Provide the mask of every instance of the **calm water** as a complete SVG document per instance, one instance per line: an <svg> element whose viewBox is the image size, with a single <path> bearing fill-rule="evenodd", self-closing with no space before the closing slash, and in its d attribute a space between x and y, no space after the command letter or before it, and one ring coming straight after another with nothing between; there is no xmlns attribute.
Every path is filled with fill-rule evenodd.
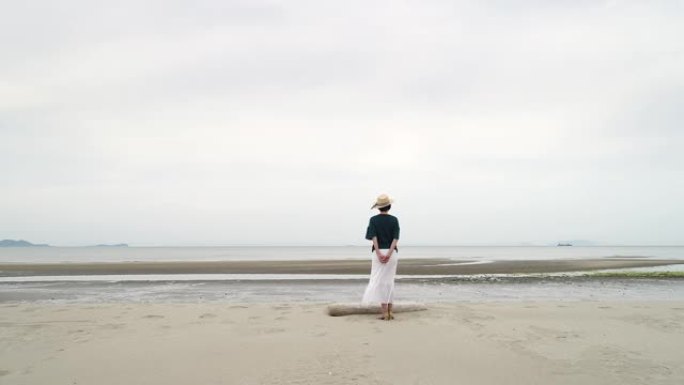
<svg viewBox="0 0 684 385"><path fill-rule="evenodd" d="M224 261L247 260L307 260L362 259L369 258L370 247L350 246L348 247L130 247L126 248L90 247L7 248L0 248L0 262L48 263L53 262L106 262L129 261ZM522 260L567 259L616 257L638 257L672 259L684 259L684 246L628 246L570 247L540 246L535 247L519 246L461 246L439 247L416 247L406 246L400 248L399 258L445 258L457 260Z"/></svg>
<svg viewBox="0 0 684 385"><path fill-rule="evenodd" d="M77 303L98 302L144 302L209 301L230 302L359 301L365 285L366 276L342 277L307 277L307 281L275 280L273 276L238 277L184 276L175 275L171 277L139 276L89 276L0 278L0 302L37 301ZM404 301L451 302L455 301L512 300L684 300L684 280L587 280L498 282L458 280L446 283L431 279L423 283L398 279L397 300ZM117 248L52 247L48 248L0 248L0 262L32 263L61 262L171 261L366 259L371 255L368 247L143 247ZM632 257L684 259L684 246L671 247L401 247L400 258L445 258L476 261L503 260Z"/></svg>
<svg viewBox="0 0 684 385"><path fill-rule="evenodd" d="M366 283L360 280L343 282L339 281L327 282L320 281L282 282L278 283L258 281L186 281L153 282L133 281L107 282L93 281L55 282L0 283L0 303L31 302L62 303L109 303L113 302L156 303L190 303L207 302L244 303L265 302L269 303L314 302L322 303L339 302L360 302ZM626 301L684 301L684 283L680 280L580 280L567 281L501 282L465 282L443 283L397 282L395 297L397 303L409 301L429 303L441 302L496 301L595 301L611 300Z"/></svg>

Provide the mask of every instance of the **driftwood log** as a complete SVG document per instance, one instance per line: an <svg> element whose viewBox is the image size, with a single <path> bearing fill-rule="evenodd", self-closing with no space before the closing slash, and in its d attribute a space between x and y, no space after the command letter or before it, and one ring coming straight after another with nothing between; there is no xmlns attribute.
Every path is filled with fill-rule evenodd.
<svg viewBox="0 0 684 385"><path fill-rule="evenodd" d="M356 303L342 303L340 304L332 304L328 306L327 311L329 316L341 316L357 314L376 314L380 313L381 309L379 305L364 305ZM405 303L401 304L394 304L392 310L395 313L421 311L428 309L425 305L417 303Z"/></svg>

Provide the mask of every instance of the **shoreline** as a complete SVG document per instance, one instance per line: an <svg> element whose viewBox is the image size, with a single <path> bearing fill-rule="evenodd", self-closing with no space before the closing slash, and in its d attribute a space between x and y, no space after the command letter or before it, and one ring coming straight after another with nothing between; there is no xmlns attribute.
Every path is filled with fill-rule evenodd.
<svg viewBox="0 0 684 385"><path fill-rule="evenodd" d="M148 280L148 276L123 276L119 279L103 276L67 276L62 280L53 280L49 277L42 281L33 276L22 282L0 282L0 303L36 303L93 304L114 302L119 303L176 303L180 302L233 304L238 303L267 303L278 301L293 303L312 303L329 301L342 302L359 302L367 283L367 276L359 275L357 279L314 279L280 280L272 278L252 280L233 279L207 280L200 275L192 280L183 280L181 275L170 275L162 280ZM463 276L455 278L410 278L397 280L395 296L396 301L457 303L461 302L522 301L552 300L561 301L661 301L675 300L684 301L684 278L654 278L610 277L594 276L590 273L581 275L493 276Z"/></svg>
<svg viewBox="0 0 684 385"><path fill-rule="evenodd" d="M151 262L27 263L0 263L0 277L45 276L108 275L171 274L311 274L366 275L370 270L370 260L291 260L289 261L215 261ZM670 265L684 265L684 260L672 259L605 258L585 259L523 260L504 261L500 260L485 262L474 260L435 259L410 259L400 260L397 275L440 276L500 274L532 274L577 272L616 269L654 267Z"/></svg>

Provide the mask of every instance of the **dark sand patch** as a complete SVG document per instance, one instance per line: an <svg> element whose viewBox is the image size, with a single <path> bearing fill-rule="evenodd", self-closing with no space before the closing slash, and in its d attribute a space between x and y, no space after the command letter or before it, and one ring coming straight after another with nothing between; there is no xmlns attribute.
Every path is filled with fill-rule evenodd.
<svg viewBox="0 0 684 385"><path fill-rule="evenodd" d="M345 274L368 274L370 267L370 260L320 260L318 261L213 261L191 262L137 262L26 264L8 263L0 264L0 277L83 275L122 275L145 274ZM592 259L491 261L490 263L467 263L477 261L458 261L443 259L406 259L400 261L398 275L463 275L486 274L521 274L590 271L594 270L660 266L678 264L684 264L684 260L616 258Z"/></svg>

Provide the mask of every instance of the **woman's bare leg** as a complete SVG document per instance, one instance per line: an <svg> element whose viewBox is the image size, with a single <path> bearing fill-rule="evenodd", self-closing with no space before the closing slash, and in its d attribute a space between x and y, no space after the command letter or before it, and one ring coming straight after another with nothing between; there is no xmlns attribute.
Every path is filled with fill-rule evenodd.
<svg viewBox="0 0 684 385"><path fill-rule="evenodd" d="M390 304L387 304L387 319L389 320L393 320L394 318L392 311L392 303L388 303Z"/></svg>
<svg viewBox="0 0 684 385"><path fill-rule="evenodd" d="M381 306L381 311L382 313L380 319L383 320L389 320L388 304L384 303L382 303Z"/></svg>

